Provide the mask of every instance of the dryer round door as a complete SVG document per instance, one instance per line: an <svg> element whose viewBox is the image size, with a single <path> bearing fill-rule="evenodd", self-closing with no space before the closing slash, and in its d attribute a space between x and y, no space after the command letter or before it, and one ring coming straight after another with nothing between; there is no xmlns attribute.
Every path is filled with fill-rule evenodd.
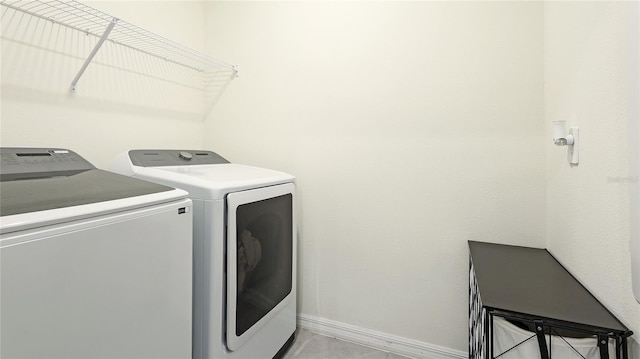
<svg viewBox="0 0 640 359"><path fill-rule="evenodd" d="M295 257L295 234L294 203L295 187L293 183L279 185L232 193L227 196L227 273L226 344L228 349L232 351L239 349L245 342L281 310L289 301L294 300Z"/></svg>

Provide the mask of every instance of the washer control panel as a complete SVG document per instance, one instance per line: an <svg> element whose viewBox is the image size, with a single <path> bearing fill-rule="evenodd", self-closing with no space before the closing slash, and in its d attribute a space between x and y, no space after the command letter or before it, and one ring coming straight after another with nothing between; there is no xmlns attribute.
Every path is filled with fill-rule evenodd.
<svg viewBox="0 0 640 359"><path fill-rule="evenodd" d="M201 150L131 150L128 155L133 165L143 167L173 166L192 165L204 165L228 163L230 162L216 153L211 151Z"/></svg>
<svg viewBox="0 0 640 359"><path fill-rule="evenodd" d="M44 178L62 176L67 176L95 168L92 164L73 151L66 149L30 148L2 147L0 150L0 173L2 181L19 179L34 178Z"/></svg>

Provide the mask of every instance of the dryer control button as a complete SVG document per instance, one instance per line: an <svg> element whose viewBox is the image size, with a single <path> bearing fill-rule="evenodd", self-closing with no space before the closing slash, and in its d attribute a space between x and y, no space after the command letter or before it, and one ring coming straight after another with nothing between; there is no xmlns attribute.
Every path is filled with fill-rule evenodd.
<svg viewBox="0 0 640 359"><path fill-rule="evenodd" d="M179 154L179 157L182 159L187 160L187 161L192 159L193 157L191 153L183 151L182 150Z"/></svg>

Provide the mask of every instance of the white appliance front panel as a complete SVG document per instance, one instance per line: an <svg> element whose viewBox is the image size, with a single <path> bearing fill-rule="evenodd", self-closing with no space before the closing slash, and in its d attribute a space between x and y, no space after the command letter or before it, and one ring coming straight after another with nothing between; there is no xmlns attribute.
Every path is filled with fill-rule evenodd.
<svg viewBox="0 0 640 359"><path fill-rule="evenodd" d="M191 199L181 200L125 212L6 234L0 236L0 261L2 289L0 294L1 358L190 358L192 354L191 344L192 320L192 222Z"/></svg>
<svg viewBox="0 0 640 359"><path fill-rule="evenodd" d="M238 350L253 336L258 332L281 311L291 303L295 302L296 254L295 207L295 186L292 182L285 184L232 193L227 196L227 283L226 320L226 345L229 350L234 351ZM281 278L284 270L287 274L290 287L288 292L265 295L259 292L248 293L248 289L243 287L244 280L250 273L238 270L238 242L243 240L237 237L238 229L238 207L284 197L290 201L291 211L287 224L291 227L284 230L290 231L290 250L287 260L290 264L290 268L284 268L276 263L277 268L271 270ZM250 296L254 304L267 312L250 327L240 329L240 322L237 317L241 298L243 303L246 296ZM245 245L243 250L256 253L260 251L259 245L254 245L253 249ZM262 250L265 256L270 254L266 248ZM271 283L269 287L280 286L282 284ZM276 305L273 298L282 298ZM276 260L266 256L265 260ZM270 279L264 279L263 283L267 283ZM240 295L244 288L245 291L242 297ZM251 258L248 253L246 258ZM255 238L251 239L258 242Z"/></svg>

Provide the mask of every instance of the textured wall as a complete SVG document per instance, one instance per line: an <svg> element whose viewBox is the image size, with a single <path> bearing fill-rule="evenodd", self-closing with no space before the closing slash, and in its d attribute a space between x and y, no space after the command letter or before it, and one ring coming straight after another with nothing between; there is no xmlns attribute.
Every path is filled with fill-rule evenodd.
<svg viewBox="0 0 640 359"><path fill-rule="evenodd" d="M151 106L120 106L107 98L92 100L66 93L70 79L49 61L31 68L29 85L44 81L42 87L7 83L6 71L15 72L34 58L21 54L12 58L4 47L0 144L4 146L56 146L72 148L102 167L117 153L131 147L208 147L235 161L288 171L299 177L300 223L300 309L304 313L460 350L466 350L466 240L475 239L549 248L584 284L633 330L640 333L640 308L631 295L628 248L629 241L627 136L628 82L629 29L633 29L632 3L434 2L211 2L90 2L116 16L187 45L240 65L241 77L234 80L205 124L189 111L190 104L178 98L168 104L170 112ZM569 168L564 150L551 145L550 123L559 118L582 127L582 159L579 167ZM88 91L92 82L81 80Z"/></svg>
<svg viewBox="0 0 640 359"><path fill-rule="evenodd" d="M170 83L101 65L106 58L114 64L158 72L154 64L143 57L120 52L107 41L78 83L78 92L72 95L69 90L71 82L92 48L87 46L84 34L51 25L46 21L29 20L27 15L21 24L28 24L29 34L26 38L20 38L21 34L3 33L2 50L2 98L0 143L4 146L39 147L61 147L73 149L99 167L106 167L115 155L130 148L168 148L202 147L204 142L202 115L192 104L202 104L201 98L186 92ZM204 49L204 15L202 2L178 2L94 1L87 4L137 26L199 50ZM30 43L49 45L57 41L62 49L78 53L78 57L62 56L58 53L5 40L9 35L17 35L18 39ZM21 16L11 17L10 13L3 18L3 28L20 22ZM168 91L178 92L179 96L169 96L169 102L161 98L167 97Z"/></svg>
<svg viewBox="0 0 640 359"><path fill-rule="evenodd" d="M544 53L545 75L545 108L548 132L547 149L547 167L548 185L547 204L548 246L553 254L620 319L638 335L640 331L640 305L634 299L631 288L630 243L630 220L637 222L639 218L629 218L629 194L628 127L632 106L638 106L638 99L631 90L637 87L637 73L638 45L638 2L547 2L544 11L545 26ZM566 148L555 147L551 141L551 123L555 120L565 120L571 125L580 127L580 166L570 168L566 160ZM635 58L635 63L628 61Z"/></svg>
<svg viewBox="0 0 640 359"><path fill-rule="evenodd" d="M240 77L233 82L207 122L207 146L234 161L292 172L298 178L300 201L299 304L302 313L459 350L467 350L467 243L469 239L544 246L545 176L542 80L542 4L528 2L211 2L207 16L207 50L240 65Z"/></svg>

